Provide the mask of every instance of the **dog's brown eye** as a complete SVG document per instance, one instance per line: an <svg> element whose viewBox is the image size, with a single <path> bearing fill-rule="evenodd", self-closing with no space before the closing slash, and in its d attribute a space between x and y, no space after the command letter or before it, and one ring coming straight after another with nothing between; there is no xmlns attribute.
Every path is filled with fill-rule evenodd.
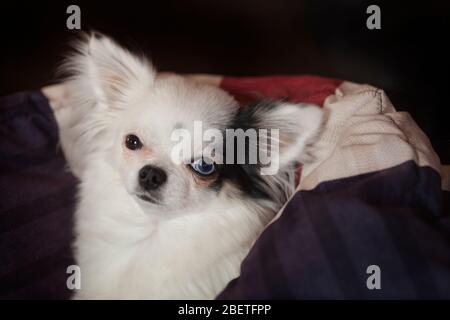
<svg viewBox="0 0 450 320"><path fill-rule="evenodd" d="M140 140L136 135L131 134L126 136L125 143L126 147L131 150L137 150L141 148L143 146Z"/></svg>

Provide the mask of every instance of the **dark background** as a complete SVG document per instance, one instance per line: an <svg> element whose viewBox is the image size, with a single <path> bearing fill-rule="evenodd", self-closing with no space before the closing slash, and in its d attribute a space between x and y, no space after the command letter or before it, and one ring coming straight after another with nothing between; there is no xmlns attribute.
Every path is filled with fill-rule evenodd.
<svg viewBox="0 0 450 320"><path fill-rule="evenodd" d="M159 70L174 71L182 73L212 73L236 76L286 74L313 74L375 85L385 90L398 110L409 111L430 138L442 161L450 164L450 120L447 116L450 62L450 51L447 44L450 40L450 1L365 1L351 0L329 1L314 0L270 1L261 0L221 1L134 1L122 0L114 3L103 1L16 2L1 3L0 34L2 42L0 68L0 95L37 88L55 81L55 69L68 48L67 44L78 32L66 30L66 7L71 4L78 4L81 8L82 30L94 29L110 35L133 50L142 51L150 55ZM381 8L382 30L368 30L366 26L366 8L371 4L378 4Z"/></svg>

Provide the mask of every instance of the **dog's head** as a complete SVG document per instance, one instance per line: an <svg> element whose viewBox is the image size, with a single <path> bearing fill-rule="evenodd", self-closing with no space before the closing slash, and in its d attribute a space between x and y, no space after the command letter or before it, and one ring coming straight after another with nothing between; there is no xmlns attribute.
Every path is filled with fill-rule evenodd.
<svg viewBox="0 0 450 320"><path fill-rule="evenodd" d="M84 113L78 123L74 125L75 141L74 147L78 144L85 155L101 154L118 175L127 191L144 209L157 208L159 212L175 211L179 209L207 204L219 197L264 198L282 202L288 184L292 182L292 162L304 160L307 146L317 134L322 122L322 110L312 105L268 102L240 108L233 98L217 87L200 83L177 76L159 76L147 60L132 54L104 36L96 34L87 37L77 44L77 53L70 57L64 68L72 73L71 82L75 100ZM259 151L261 147L265 149L268 161L264 161Z"/></svg>

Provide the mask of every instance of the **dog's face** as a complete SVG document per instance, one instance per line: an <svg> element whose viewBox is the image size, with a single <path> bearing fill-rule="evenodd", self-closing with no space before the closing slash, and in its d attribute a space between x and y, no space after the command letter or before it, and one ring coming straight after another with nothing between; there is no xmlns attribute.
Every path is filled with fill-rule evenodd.
<svg viewBox="0 0 450 320"><path fill-rule="evenodd" d="M207 163L201 145L194 146L194 141L201 141L202 138L194 127L196 123L201 123L203 130L215 128L220 132L232 125L238 107L233 99L223 91L216 88L187 81L179 77L171 76L156 79L151 87L120 113L117 130L118 134L110 155L123 180L127 191L138 199L140 203L146 206L156 206L163 210L174 210L206 203L216 196L218 191L219 167L214 163ZM174 139L175 132L188 132L192 142L190 155L180 155L175 159L174 151L180 140Z"/></svg>
<svg viewBox="0 0 450 320"><path fill-rule="evenodd" d="M145 210L156 212L182 212L185 208L207 205L212 201L234 197L246 199L279 197L285 187L286 169L294 161L301 161L308 145L316 135L322 123L322 111L315 106L280 103L255 104L246 108L239 108L233 98L217 87L199 83L177 76L158 76L148 62L133 55L105 37L96 35L88 38L77 46L79 53L73 56L68 65L73 73L73 80L81 95L92 104L92 112L86 116L80 131L92 139L85 139L83 143L90 143L92 151L101 150L112 168L118 173L125 189ZM266 176L261 175L261 162L258 156L256 162L248 163L249 152L269 143L262 141L262 137L276 143L276 157L272 157L272 164L276 164L277 170ZM256 140L244 139L243 148L228 149L228 142L237 140L226 134L227 129L254 129L258 134L263 128L264 134ZM175 152L180 145L180 139L176 139L181 131L190 137L188 152ZM222 139L210 138L205 144L205 133L209 130L222 134ZM240 152L245 153L247 162L239 161ZM214 146L214 153L206 152L205 147ZM279 130L279 135L266 133L273 129Z"/></svg>

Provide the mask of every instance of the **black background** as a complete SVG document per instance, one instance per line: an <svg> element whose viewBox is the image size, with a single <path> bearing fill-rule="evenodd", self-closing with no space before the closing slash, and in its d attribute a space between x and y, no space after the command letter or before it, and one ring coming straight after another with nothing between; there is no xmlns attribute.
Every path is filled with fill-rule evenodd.
<svg viewBox="0 0 450 320"><path fill-rule="evenodd" d="M1 38L0 95L37 88L55 82L55 70L68 48L67 44L78 32L66 29L66 7L72 3L81 6L82 30L94 29L110 35L129 48L149 54L159 70L174 71L182 73L212 73L239 76L285 74L313 74L375 85L385 90L398 110L409 111L430 138L442 161L450 164L450 125L448 95L450 63L450 1L369 1L347 0L332 1L312 0L267 1L261 0L220 1L204 0L179 1L134 1L124 0L113 2L109 1L1 2L0 34ZM381 6L382 30L367 30L366 25L366 9L371 3Z"/></svg>

